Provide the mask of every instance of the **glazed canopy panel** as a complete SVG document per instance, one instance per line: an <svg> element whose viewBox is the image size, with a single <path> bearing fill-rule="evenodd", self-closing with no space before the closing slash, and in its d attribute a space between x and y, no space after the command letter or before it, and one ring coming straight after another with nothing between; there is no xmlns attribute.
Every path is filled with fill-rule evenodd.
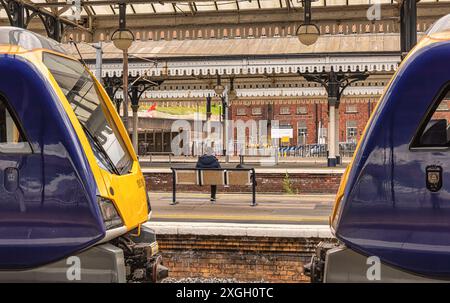
<svg viewBox="0 0 450 303"><path fill-rule="evenodd" d="M274 0L255 0L251 1L247 0L229 1L231 0L207 1L168 1L133 0L128 1L131 5L127 6L127 14L152 14L156 15L171 14L194 14L198 12L224 12L260 10L288 9L301 10L303 6L302 1L298 0L290 0L286 1ZM85 1L81 0L82 9L81 16L95 16L118 15L119 11L117 4L118 0L95 0ZM313 0L312 4L312 8L346 6L353 6L370 5L374 3L369 0ZM50 11L52 7L62 7L67 2L62 0L54 1L55 3L48 3L44 0L31 0L27 2L36 4L41 7ZM395 4L394 0L381 0L376 3L385 4ZM70 11L65 11L60 15L67 17L72 13ZM4 11L0 11L0 18L6 18ZM438 2L438 0L423 0L420 2ZM439 0L439 2L445 2L449 0Z"/></svg>

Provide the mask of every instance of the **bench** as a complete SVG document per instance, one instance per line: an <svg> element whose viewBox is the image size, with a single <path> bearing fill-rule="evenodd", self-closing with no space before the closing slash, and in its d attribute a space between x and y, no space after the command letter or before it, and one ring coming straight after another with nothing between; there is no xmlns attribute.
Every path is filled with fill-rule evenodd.
<svg viewBox="0 0 450 303"><path fill-rule="evenodd" d="M172 168L173 194L171 206L177 204L176 197L176 188L177 184L184 185L200 185L198 186L208 185L243 186L252 186L252 201L251 206L256 206L256 176L254 168L210 168L206 169L190 168Z"/></svg>

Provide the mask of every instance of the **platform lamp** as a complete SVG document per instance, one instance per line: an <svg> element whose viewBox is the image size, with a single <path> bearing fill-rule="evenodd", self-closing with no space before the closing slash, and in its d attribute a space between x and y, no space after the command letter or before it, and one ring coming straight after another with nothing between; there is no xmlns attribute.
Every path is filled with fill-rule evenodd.
<svg viewBox="0 0 450 303"><path fill-rule="evenodd" d="M128 104L129 106L128 97L128 50L134 40L134 35L131 31L126 28L126 4L122 1L119 5L119 29L113 32L111 39L115 47L123 51L123 106L123 121L128 133Z"/></svg>
<svg viewBox="0 0 450 303"><path fill-rule="evenodd" d="M237 93L234 87L234 77L231 77L230 80L230 90L228 94L229 98L230 103L233 100L237 99Z"/></svg>
<svg viewBox="0 0 450 303"><path fill-rule="evenodd" d="M304 23L299 26L296 31L296 35L301 43L308 46L313 44L317 41L320 34L320 31L316 24L311 23L311 3L319 0L302 0L304 11Z"/></svg>
<svg viewBox="0 0 450 303"><path fill-rule="evenodd" d="M217 96L221 97L225 90L225 88L221 83L221 76L219 75L217 75L217 83L214 88L214 90L217 95Z"/></svg>

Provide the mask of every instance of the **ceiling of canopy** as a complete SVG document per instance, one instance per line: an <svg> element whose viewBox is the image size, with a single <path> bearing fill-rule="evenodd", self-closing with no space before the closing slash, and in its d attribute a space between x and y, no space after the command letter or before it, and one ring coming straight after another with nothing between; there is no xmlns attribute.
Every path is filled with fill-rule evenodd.
<svg viewBox="0 0 450 303"><path fill-rule="evenodd" d="M2 6L2 3L10 1L21 2L27 5L50 13L57 16L71 24L77 26L82 29L86 30L88 21L92 24L96 20L106 20L118 18L119 10L119 3L123 2L127 4L126 9L128 16L143 16L145 21L148 16L155 16L171 18L184 17L194 20L196 16L207 16L208 20L215 23L214 18L219 18L223 15L233 15L240 16L240 14L249 13L255 15L261 14L272 11L279 12L285 12L303 13L303 0L233 0L207 1L203 0L191 1L147 0L2 0L0 3L0 20L4 26L8 24L8 19L5 10ZM314 13L314 8L333 8L333 12L337 8L342 7L343 14L345 14L345 8L350 6L362 8L375 4L390 5L397 6L399 0L312 0L313 15ZM450 3L450 0L420 0L420 3L426 4L437 3ZM80 10L76 13L74 9L76 3L80 3ZM73 18L78 12L81 18ZM336 11L336 19L340 18Z"/></svg>
<svg viewBox="0 0 450 303"><path fill-rule="evenodd" d="M302 10L302 0L241 0L233 1L229 0L215 1L167 1L145 0L122 0L127 3L127 14L185 14L194 15L199 12L204 12L239 11L280 9L293 10ZM81 1L81 16L93 16L116 15L119 13L118 6L119 0L73 0L73 2ZM73 12L69 9L70 5L64 0L24 0L23 2L29 3L59 15L68 17ZM375 3L388 4L393 4L398 0L313 0L312 7L350 6L357 5L370 5ZM428 2L450 2L450 0L420 0L421 3ZM4 9L0 11L0 17L5 17Z"/></svg>

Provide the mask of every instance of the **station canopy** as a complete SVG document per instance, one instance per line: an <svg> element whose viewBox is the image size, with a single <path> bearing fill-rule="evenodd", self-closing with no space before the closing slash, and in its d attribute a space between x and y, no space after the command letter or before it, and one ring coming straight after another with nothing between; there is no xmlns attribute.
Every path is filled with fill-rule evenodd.
<svg viewBox="0 0 450 303"><path fill-rule="evenodd" d="M118 2L123 2L127 3L127 14L153 14L162 15L187 14L194 15L198 12L223 12L261 10L259 11L269 10L284 9L301 10L303 6L303 0L242 0L232 1L228 0L216 1L168 1L146 0L74 0L70 1L60 0L28 0L22 2L47 10L52 13L63 17L67 17L72 14L70 9L71 3L75 3L79 1L82 7L81 16L94 16L117 15L119 14ZM355 6L362 5L383 4L396 4L397 0L313 0L312 7ZM450 0L420 0L421 3L444 2L450 2ZM4 10L0 10L0 18L6 18ZM337 20L340 17L336 16Z"/></svg>

